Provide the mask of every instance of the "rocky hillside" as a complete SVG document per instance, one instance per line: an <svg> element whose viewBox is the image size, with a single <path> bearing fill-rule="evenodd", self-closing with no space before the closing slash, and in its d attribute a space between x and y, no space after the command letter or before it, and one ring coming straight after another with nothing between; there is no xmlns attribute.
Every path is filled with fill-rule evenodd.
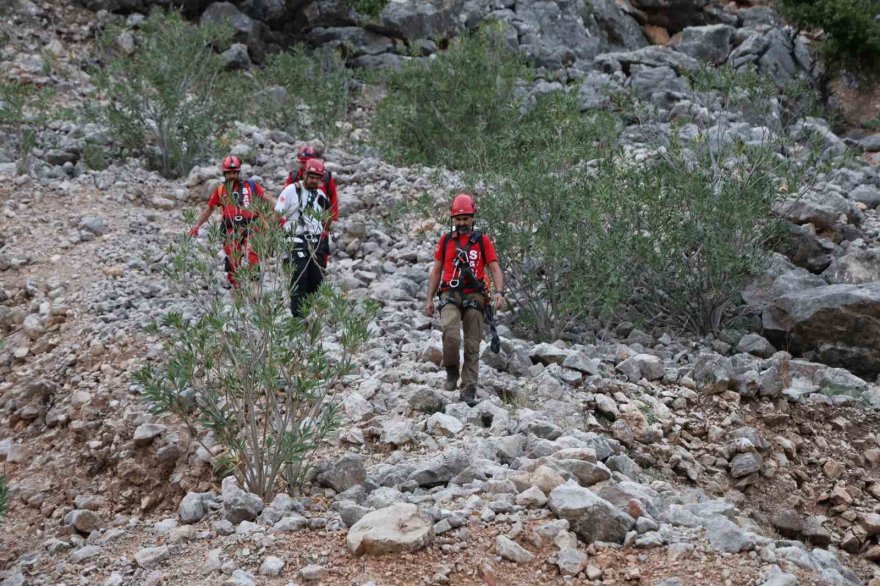
<svg viewBox="0 0 880 586"><path fill-rule="evenodd" d="M443 228L426 219L405 224L382 222L390 204L426 193L443 200L448 193L431 181L433 169L393 167L344 140L325 155L341 186L341 216L329 279L349 296L381 301L371 340L358 356L359 372L333 393L344 417L338 433L324 444L302 495L265 501L211 474L211 457L175 418L150 415L131 374L164 359L161 343L142 328L169 310L190 308L163 277L175 237L185 230L180 210L202 204L217 166L197 167L185 181L169 182L130 160L93 172L81 161L83 140L100 136L100 127L56 119L41 132L30 175L16 173L15 154L1 148L0 315L0 459L10 487L10 511L0 535L1 584L452 584L843 585L880 583L880 442L878 435L880 349L878 257L880 182L875 168L857 159L823 177L806 197L779 205L798 239L744 295L761 315L759 332L733 331L705 340L624 324L589 343L537 344L502 326L502 353L484 353L479 403L471 409L442 389L439 332L421 310L434 238ZM613 2L567 3L440 3L433 9L395 1L372 28L316 26L309 33L329 44L347 35L385 48L352 56L364 63L400 59L394 39L423 40L495 17L514 23L517 44L544 66L539 91L569 77L579 85L585 108L602 106L601 88L613 83L646 94L659 105L656 128L671 133L669 117L709 126L725 113L717 104L702 111L687 99L681 71L697 59L754 61L782 76L814 71L803 43L763 6L733 10L699 2L621 7ZM113 17L55 1L18 2L3 27L5 76L56 89L62 102L76 105L92 92L87 72L97 25ZM245 169L277 194L301 137L240 125L237 149L251 151L257 164ZM835 136L823 120L807 119L799 127L821 132L828 157L880 148L872 137L858 145ZM730 131L749 138L762 124L735 119ZM144 5L116 4L90 7L141 11ZM629 138L632 153L646 148L634 132ZM656 44L672 34L676 48Z"/></svg>

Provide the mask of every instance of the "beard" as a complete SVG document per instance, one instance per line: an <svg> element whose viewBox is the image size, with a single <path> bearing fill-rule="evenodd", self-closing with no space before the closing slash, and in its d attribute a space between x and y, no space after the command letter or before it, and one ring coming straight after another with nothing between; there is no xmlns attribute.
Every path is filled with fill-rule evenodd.
<svg viewBox="0 0 880 586"><path fill-rule="evenodd" d="M472 229L472 225L467 225L465 226L457 226L455 227L455 231L460 234L465 234L470 233Z"/></svg>

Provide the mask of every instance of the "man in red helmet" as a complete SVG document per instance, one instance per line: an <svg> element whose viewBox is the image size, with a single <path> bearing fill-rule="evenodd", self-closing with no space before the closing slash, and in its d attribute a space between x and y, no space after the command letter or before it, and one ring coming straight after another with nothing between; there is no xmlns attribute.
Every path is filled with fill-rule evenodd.
<svg viewBox="0 0 880 586"><path fill-rule="evenodd" d="M225 267L229 284L234 288L240 286L235 274L245 259L250 266L256 266L260 263L258 256L249 245L248 239L253 228L252 224L259 214L253 209L255 198L259 198L271 204L271 200L266 196L263 187L251 180L240 181L241 161L237 156L229 155L224 158L221 166L225 181L212 192L206 207L198 217L194 226L188 234L192 237L198 236L200 227L208 220L215 208L220 207L222 214L222 224L226 235L224 239Z"/></svg>
<svg viewBox="0 0 880 586"><path fill-rule="evenodd" d="M435 261L430 274L425 309L426 316L434 316L434 296L438 291L443 345L443 361L447 375L445 386L446 391L454 391L461 375L460 400L472 405L476 404L476 388L478 381L480 344L483 334L484 303L494 303L495 309L501 309L504 297L504 278L490 237L474 230L475 203L469 194L457 194L450 209L455 229L441 237L434 254ZM487 299L486 272L487 266L495 290L494 299ZM464 369L459 369L462 328L464 332Z"/></svg>
<svg viewBox="0 0 880 586"><path fill-rule="evenodd" d="M325 168L325 170L320 180L319 187L326 195L330 203L330 208L331 214L325 223L324 227L324 231L329 233L332 222L338 220L339 213L337 187L335 179L330 171ZM299 164L298 168L289 174L285 183L285 187L297 181L302 181L305 173L305 166L307 162L312 159L320 159L321 153L311 145L306 145L299 149L297 156Z"/></svg>
<svg viewBox="0 0 880 586"><path fill-rule="evenodd" d="M293 263L293 272L291 280L290 302L291 312L294 317L300 317L306 296L317 291L323 280L323 271L326 267L329 254L329 244L327 239L322 237L327 220L331 212L329 199L320 186L321 179L325 172L324 164L320 159L312 158L305 162L303 179L290 184L282 191L275 205L275 211L282 216L290 245L286 261Z"/></svg>

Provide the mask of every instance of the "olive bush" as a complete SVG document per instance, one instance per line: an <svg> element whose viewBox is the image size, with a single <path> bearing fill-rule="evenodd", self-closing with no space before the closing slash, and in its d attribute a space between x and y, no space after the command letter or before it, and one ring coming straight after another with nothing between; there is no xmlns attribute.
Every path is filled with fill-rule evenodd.
<svg viewBox="0 0 880 586"><path fill-rule="evenodd" d="M821 45L822 52L831 66L842 66L853 72L875 78L880 68L880 21L880 0L778 0L778 4L784 16L794 23L802 27L823 29L824 35Z"/></svg>
<svg viewBox="0 0 880 586"><path fill-rule="evenodd" d="M352 303L326 286L310 298L303 318L291 318L284 293L291 278L291 264L271 261L287 254L287 240L277 222L267 221L253 231L250 244L263 261L263 266L244 266L237 275L242 287L233 290L230 300L216 285L218 265L214 253L227 235L217 227L209 231L208 245L182 237L177 243L168 273L186 297L196 303L196 311L168 313L151 331L165 333L167 363L142 369L136 378L143 387L143 397L156 413L170 413L182 420L205 448L218 455L217 464L223 473L232 471L247 489L268 500L284 481L290 491L298 486L321 439L336 427L336 409L329 399L332 388L355 369L354 353L368 339L367 325L377 311L375 305ZM263 209L263 217L270 217L270 210Z"/></svg>
<svg viewBox="0 0 880 586"><path fill-rule="evenodd" d="M113 134L130 153L146 157L149 165L169 178L184 176L195 164L217 153L218 137L231 128L251 90L251 84L238 73L224 71L221 57L212 47L227 43L232 37L231 27L218 25L195 26L188 23L178 14L155 11L142 23L136 47L130 54L115 49L107 66L96 77L102 100L92 108L94 116L109 127ZM104 36L105 45L112 51L118 30L110 29Z"/></svg>
<svg viewBox="0 0 880 586"><path fill-rule="evenodd" d="M524 78L530 77L530 70L521 56L509 49L499 28L490 27L472 35L466 35L454 40L449 49L430 60L414 60L404 64L400 70L390 73L386 81L386 95L377 108L371 127L374 142L387 157L398 162L445 166L458 169L485 163L496 149L497 141L515 124L523 97L519 88Z"/></svg>
<svg viewBox="0 0 880 586"><path fill-rule="evenodd" d="M39 90L29 85L13 81L4 80L0 82L0 128L3 128L17 155L17 172L22 173L27 173L30 167L30 155L37 142L37 132L46 119L46 107L53 94L50 90Z"/></svg>
<svg viewBox="0 0 880 586"><path fill-rule="evenodd" d="M269 55L264 68L258 72L259 87L265 88L249 111L250 118L262 125L287 131L299 135L307 133L326 142L335 138L339 132L338 122L344 120L347 114L355 78L336 51L325 48L310 51L300 47L288 51Z"/></svg>

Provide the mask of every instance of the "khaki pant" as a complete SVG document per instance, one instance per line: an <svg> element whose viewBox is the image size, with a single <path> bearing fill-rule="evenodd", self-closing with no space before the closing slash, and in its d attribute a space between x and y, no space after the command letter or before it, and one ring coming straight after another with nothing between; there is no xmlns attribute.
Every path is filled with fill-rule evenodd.
<svg viewBox="0 0 880 586"><path fill-rule="evenodd" d="M443 348L443 362L445 367L458 367L460 362L461 332L463 327L464 333L464 364L461 370L461 388L471 385L477 386L479 372L479 357L480 345L483 335L483 310L468 307L463 310L455 303L444 304L440 312L440 318ZM469 299L479 303L479 308L483 307L483 294L475 293L465 296ZM445 292L441 296L441 303L445 302L450 294ZM460 294L452 293L452 299L459 301Z"/></svg>

